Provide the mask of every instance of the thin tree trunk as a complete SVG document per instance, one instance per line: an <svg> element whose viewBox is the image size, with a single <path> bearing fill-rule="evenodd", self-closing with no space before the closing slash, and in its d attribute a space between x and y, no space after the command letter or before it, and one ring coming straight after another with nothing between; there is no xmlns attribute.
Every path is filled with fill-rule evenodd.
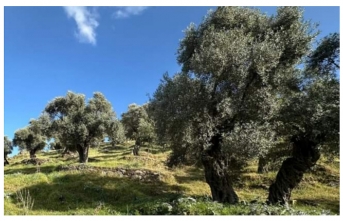
<svg viewBox="0 0 343 221"><path fill-rule="evenodd" d="M141 142L138 138L135 143L135 145L133 149L133 153L136 157L137 156L140 154L138 153L140 148Z"/></svg>
<svg viewBox="0 0 343 221"><path fill-rule="evenodd" d="M257 172L261 174L264 173L268 172L268 167L267 163L268 165L267 159L263 157L259 157L258 164L258 168Z"/></svg>
<svg viewBox="0 0 343 221"><path fill-rule="evenodd" d="M133 155L138 156L139 155L139 151L140 147L141 146L135 145L133 149Z"/></svg>
<svg viewBox="0 0 343 221"><path fill-rule="evenodd" d="M300 183L304 173L313 166L314 166L320 157L320 154L316 144L303 137L298 139L293 142L293 150L292 157L288 158L283 162L281 167L277 175L275 182L270 186L269 190L268 203L274 204L278 203L283 204L287 204L290 199L292 190Z"/></svg>

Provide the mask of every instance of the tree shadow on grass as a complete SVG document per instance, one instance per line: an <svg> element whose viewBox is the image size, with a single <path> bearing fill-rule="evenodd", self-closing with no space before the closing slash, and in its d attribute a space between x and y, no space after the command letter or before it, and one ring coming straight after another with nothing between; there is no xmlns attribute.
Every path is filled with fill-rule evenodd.
<svg viewBox="0 0 343 221"><path fill-rule="evenodd" d="M106 161L106 160L112 158L110 159L117 158L118 158L118 155L108 154L110 155L107 155L95 156L88 159L93 159L95 163L95 161L101 161L103 160ZM89 162L91 162L90 160Z"/></svg>
<svg viewBox="0 0 343 221"><path fill-rule="evenodd" d="M171 149L161 147L159 146L155 147L157 146L154 145L145 144L141 146L140 150L143 151L148 152L146 153L156 154L168 152Z"/></svg>
<svg viewBox="0 0 343 221"><path fill-rule="evenodd" d="M30 167L20 168L6 169L4 172L5 176L7 174L14 174L18 173L25 174L30 174L37 173L39 171L41 173L48 174L54 171L56 171L56 166L40 166L38 171L37 169L37 166L28 166Z"/></svg>
<svg viewBox="0 0 343 221"><path fill-rule="evenodd" d="M129 149L127 148L129 147L125 147L117 145L115 147L111 146L107 146L99 149L98 151L101 153L109 153L121 151Z"/></svg>
<svg viewBox="0 0 343 221"><path fill-rule="evenodd" d="M62 155L63 150L51 150L53 151L49 150L51 151L41 152L39 153L43 156L51 156L58 155Z"/></svg>
<svg viewBox="0 0 343 221"><path fill-rule="evenodd" d="M125 214L128 205L132 206L152 202L163 199L163 200L174 199L182 195L187 188L175 185L170 185L161 181L149 182L145 182L124 177L104 176L98 173L88 172L82 172L75 174L69 174L56 177L48 183L42 183L25 188L30 194L34 200L34 205L32 210L45 210L51 212L69 212L73 210L88 209L96 208L99 203L109 206L117 211ZM15 198L13 202L18 203Z"/></svg>
<svg viewBox="0 0 343 221"><path fill-rule="evenodd" d="M184 171L188 174L182 176L180 175L174 175L174 176L178 183L190 183L196 181L204 181L205 183L205 179L204 172L200 169L195 167L191 167L189 168L188 168Z"/></svg>
<svg viewBox="0 0 343 221"><path fill-rule="evenodd" d="M340 202L336 200L324 199L311 199L301 198L299 199L295 199L297 200L297 204L300 204L308 206L313 206L314 211L315 210L318 210L318 207L324 208L336 214L339 214L340 206Z"/></svg>

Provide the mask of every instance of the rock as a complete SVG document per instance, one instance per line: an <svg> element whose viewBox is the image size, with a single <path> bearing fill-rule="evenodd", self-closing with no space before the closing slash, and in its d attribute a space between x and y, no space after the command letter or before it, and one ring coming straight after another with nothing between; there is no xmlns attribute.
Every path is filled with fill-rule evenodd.
<svg viewBox="0 0 343 221"><path fill-rule="evenodd" d="M167 209L169 213L170 212L171 212L173 208L169 203L162 203L161 207L162 205L162 207Z"/></svg>
<svg viewBox="0 0 343 221"><path fill-rule="evenodd" d="M138 170L135 172L135 174L140 175L144 174L143 173L142 171Z"/></svg>
<svg viewBox="0 0 343 221"><path fill-rule="evenodd" d="M138 175L133 175L132 177L133 179L137 179L141 180L142 178L142 176Z"/></svg>
<svg viewBox="0 0 343 221"><path fill-rule="evenodd" d="M177 201L180 203L186 202L190 202L194 203L197 201L195 199L191 197L186 197L188 198L179 198Z"/></svg>

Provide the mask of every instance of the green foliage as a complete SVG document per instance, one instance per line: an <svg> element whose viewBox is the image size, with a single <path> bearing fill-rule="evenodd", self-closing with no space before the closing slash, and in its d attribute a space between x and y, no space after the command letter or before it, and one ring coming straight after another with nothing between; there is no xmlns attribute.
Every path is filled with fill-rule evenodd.
<svg viewBox="0 0 343 221"><path fill-rule="evenodd" d="M127 138L136 140L140 140L142 142L152 142L155 138L154 123L149 116L148 113L147 108L148 110L148 104L146 104L142 106L140 106L136 104L130 104L127 112L122 114L122 118L121 121L125 129L125 133Z"/></svg>
<svg viewBox="0 0 343 221"><path fill-rule="evenodd" d="M24 128L20 129L15 132L13 140L13 144L14 146L18 146L21 150L25 149L30 152L30 156L33 157L36 152L43 149L46 145L46 138L39 129L38 125L37 120L30 120L30 125Z"/></svg>
<svg viewBox="0 0 343 221"><path fill-rule="evenodd" d="M53 100L46 106L45 111L49 116L51 125L50 129L52 132L52 136L60 140L68 149L72 150L76 149L79 153L80 158L80 162L87 162L88 158L88 151L91 144L98 138L102 139L106 132L106 130L113 121L116 121L116 116L109 101L107 101L103 94L99 92L95 92L92 98L86 103L84 94L76 94L70 91L69 90L65 97L58 97Z"/></svg>
<svg viewBox="0 0 343 221"><path fill-rule="evenodd" d="M152 110L158 137L165 137L171 144L171 148L182 155L200 156L204 151L216 149L222 155L233 156L242 165L248 158L264 155L273 147L275 139L275 125L268 122L278 113L282 99L281 94L287 94L299 77L296 67L309 51L311 43L314 37L311 24L303 21L303 12L297 7L279 7L276 15L269 17L258 10L244 7L219 7L214 11L209 13L198 27L192 23L187 29L178 49L178 61L182 66L183 73L175 74L172 78L167 75L164 76L151 101ZM219 146L214 144L214 137L220 137Z"/></svg>
<svg viewBox="0 0 343 221"><path fill-rule="evenodd" d="M52 150L62 150L63 148L62 144L59 142L55 140L55 142L50 142L49 144L49 148Z"/></svg>
<svg viewBox="0 0 343 221"><path fill-rule="evenodd" d="M117 144L123 143L126 140L124 128L122 124L119 120L115 120L117 121L112 121L107 128L107 129L106 133L113 147L116 143Z"/></svg>
<svg viewBox="0 0 343 221"><path fill-rule="evenodd" d="M284 100L277 117L279 126L278 130L280 135L288 136L288 138L299 136L305 137L321 147L323 153L337 155L339 152L339 81L336 76L336 70L339 69L339 34L335 33L324 38L321 43L308 58L304 72L302 74L302 84L298 86L300 90Z"/></svg>
<svg viewBox="0 0 343 221"><path fill-rule="evenodd" d="M12 153L13 147L12 141L10 140L9 139L7 136L4 136L4 153L5 159L7 155Z"/></svg>
<svg viewBox="0 0 343 221"><path fill-rule="evenodd" d="M206 198L202 197L196 198L187 197L183 198L182 197L170 202L163 202L147 203L143 205L136 206L132 208L130 214L139 215L332 215L332 212L329 210L324 210L314 209L305 211L293 208L289 206L276 205L274 206L268 205L264 203L248 203L243 201L238 205L226 205L211 201L211 199Z"/></svg>
<svg viewBox="0 0 343 221"><path fill-rule="evenodd" d="M340 68L339 62L340 62L340 33L333 33L323 38L318 46L310 55L307 59L306 64L306 74L310 76L317 75L323 76L330 75L334 74L336 70Z"/></svg>

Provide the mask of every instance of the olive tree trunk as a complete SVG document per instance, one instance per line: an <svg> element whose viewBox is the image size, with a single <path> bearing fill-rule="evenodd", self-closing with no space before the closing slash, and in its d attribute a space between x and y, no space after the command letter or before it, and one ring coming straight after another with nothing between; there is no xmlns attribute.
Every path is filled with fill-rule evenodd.
<svg viewBox="0 0 343 221"><path fill-rule="evenodd" d="M268 172L268 162L266 158L264 157L259 157L258 163L258 167L257 172L261 174L264 173Z"/></svg>
<svg viewBox="0 0 343 221"><path fill-rule="evenodd" d="M224 160L214 159L209 159L212 157L207 156L203 156L203 158L208 158L202 160L205 172L205 176L206 180L210 187L213 201L216 201L221 203L225 203L234 204L238 202L238 197L233 188L231 181L230 176L225 168L226 168Z"/></svg>
<svg viewBox="0 0 343 221"><path fill-rule="evenodd" d="M141 142L138 138L135 142L135 145L133 149L133 155L138 156L139 155L139 151L141 144Z"/></svg>
<svg viewBox="0 0 343 221"><path fill-rule="evenodd" d="M29 151L30 157L30 159L35 159L36 157L35 152L36 154L36 149L32 149Z"/></svg>
<svg viewBox="0 0 343 221"><path fill-rule="evenodd" d="M9 163L5 155L4 160L4 165L9 165Z"/></svg>
<svg viewBox="0 0 343 221"><path fill-rule="evenodd" d="M81 146L83 145L77 145L77 151L79 155L79 162L82 163L87 163L88 161L88 155L89 149L89 145Z"/></svg>
<svg viewBox="0 0 343 221"><path fill-rule="evenodd" d="M230 176L228 169L228 161L225 157L220 150L220 138L216 137L212 137L212 146L210 150L205 152L202 156L202 163L204 167L206 181L210 187L213 201L216 201L222 203L237 204L239 199L233 188L232 183L232 179Z"/></svg>
<svg viewBox="0 0 343 221"><path fill-rule="evenodd" d="M314 166L320 157L320 154L316 144L305 138L294 140L293 145L293 150L292 157L287 158L282 164L280 169L277 174L275 182L270 186L269 190L269 194L267 202L273 204L279 203L282 204L287 204L290 199L292 190L300 183L304 173L308 170L313 166Z"/></svg>

